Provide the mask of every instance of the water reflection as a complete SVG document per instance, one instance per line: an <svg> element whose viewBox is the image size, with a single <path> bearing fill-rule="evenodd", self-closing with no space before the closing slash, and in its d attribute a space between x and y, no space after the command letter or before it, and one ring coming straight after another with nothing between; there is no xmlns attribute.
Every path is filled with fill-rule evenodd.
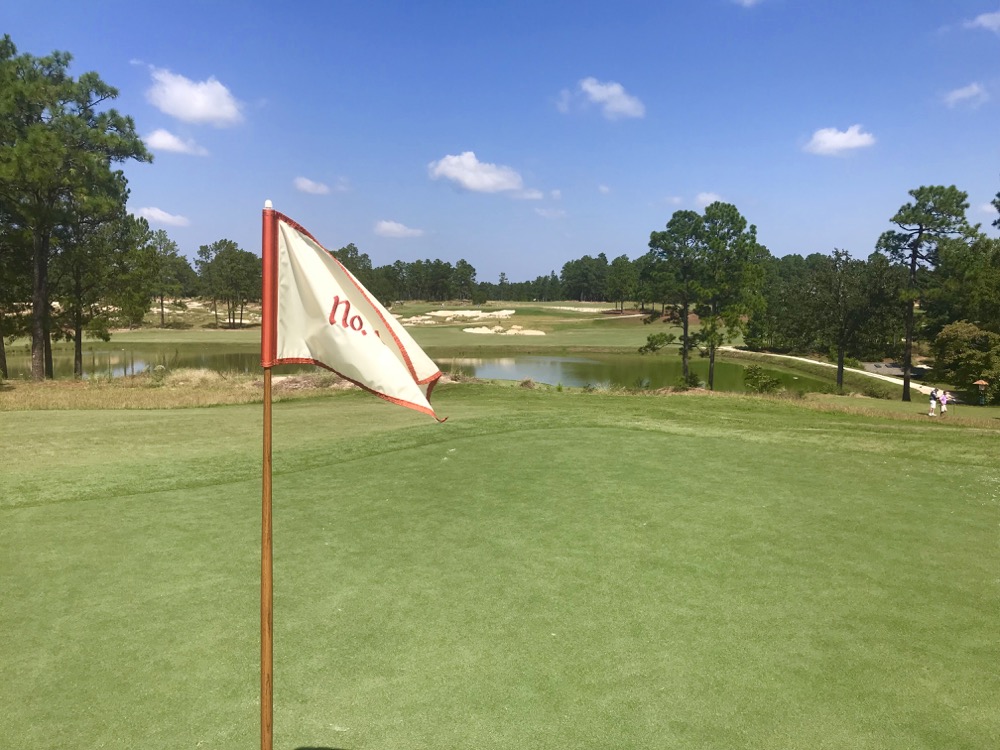
<svg viewBox="0 0 1000 750"><path fill-rule="evenodd" d="M662 388L678 385L681 375L681 358L675 355L641 356L637 354L598 354L583 357L532 355L485 358L440 358L436 360L442 370L476 378L520 381L529 378L535 382L569 387L608 386L631 388ZM182 368L198 368L230 373L250 373L261 372L257 348L227 349L200 346L170 347L141 346L132 348L84 350L84 377L115 377L137 374L160 367L170 370ZM730 362L716 362L715 389L733 391L743 390L743 366ZM768 374L779 379L788 390L824 390L829 387L821 381L768 369ZM31 369L30 353L25 349L7 352L11 378L29 378ZM56 378L70 378L74 374L72 353L60 350L52 356ZM708 375L708 360L695 358L690 368L705 382ZM274 369L280 373L316 371L307 365L289 365Z"/></svg>
<svg viewBox="0 0 1000 750"><path fill-rule="evenodd" d="M529 378L535 382L573 387L608 386L631 388L663 388L679 385L683 366L679 357L667 355L654 357L624 354L581 357L568 357L529 355L513 358L461 358L441 359L437 361L442 370L483 379L518 380ZM737 363L717 361L715 369L715 386L716 390L744 391L743 366ZM776 378L789 390L824 390L828 387L823 381L779 371L764 369L767 374ZM708 377L708 361L700 358L691 361L691 370L705 382Z"/></svg>

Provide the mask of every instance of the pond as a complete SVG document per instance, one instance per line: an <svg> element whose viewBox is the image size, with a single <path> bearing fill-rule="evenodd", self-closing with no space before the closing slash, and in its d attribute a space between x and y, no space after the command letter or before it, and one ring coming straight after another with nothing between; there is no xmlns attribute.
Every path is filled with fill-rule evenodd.
<svg viewBox="0 0 1000 750"><path fill-rule="evenodd" d="M520 380L528 378L539 383L577 387L593 386L597 387L608 386L630 388L655 389L679 385L682 371L681 357L672 353L650 356L631 354L604 354L575 357L532 355L498 358L441 358L436 361L442 370L484 379ZM733 362L717 361L715 368L715 389L727 391L744 391L743 365ZM821 380L778 370L763 368L766 374L779 380L787 390L821 391L829 389L829 384ZM691 370L705 382L708 376L708 359L696 358L691 361Z"/></svg>
<svg viewBox="0 0 1000 750"><path fill-rule="evenodd" d="M598 354L582 356L523 355L485 358L439 358L435 361L442 370L482 379L523 380L529 378L535 382L570 387L603 386L654 389L677 385L681 376L681 359L675 352L646 356L631 354ZM141 373L159 366L169 369L196 368L227 372L250 373L261 371L257 347L186 345L165 346L135 345L124 348L98 347L85 348L83 357L84 377L116 377ZM715 384L716 390L743 391L743 365L719 360L716 364ZM817 379L780 370L765 369L766 374L778 379L786 389L808 391L829 390L829 384ZM7 351L8 367L11 378L29 378L31 369L30 352L23 346ZM71 351L58 347L53 353L53 366L56 379L72 378L73 364ZM707 380L708 364L706 359L696 358L691 361L691 368L703 381ZM276 373L317 371L315 367L295 365L274 368Z"/></svg>

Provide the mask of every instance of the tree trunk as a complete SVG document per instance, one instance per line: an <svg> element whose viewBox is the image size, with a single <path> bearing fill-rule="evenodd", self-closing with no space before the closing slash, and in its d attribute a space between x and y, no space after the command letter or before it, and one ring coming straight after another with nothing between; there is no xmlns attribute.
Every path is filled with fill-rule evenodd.
<svg viewBox="0 0 1000 750"><path fill-rule="evenodd" d="M48 270L49 238L47 234L35 233L33 239L33 277L31 339L31 375L33 380L40 381L44 379L46 374L46 359L45 354L47 335L46 321L48 309Z"/></svg>
<svg viewBox="0 0 1000 750"><path fill-rule="evenodd" d="M681 308L682 320L682 375L686 387L689 375L689 353L690 349L689 342L689 318L688 307L685 303Z"/></svg>
<svg viewBox="0 0 1000 750"><path fill-rule="evenodd" d="M714 372L716 348L715 344L711 343L709 349L709 363L708 386L709 390L714 390Z"/></svg>
<svg viewBox="0 0 1000 750"><path fill-rule="evenodd" d="M165 327L164 299L164 296L161 294L159 298L160 304L160 308L161 328Z"/></svg>
<svg viewBox="0 0 1000 750"><path fill-rule="evenodd" d="M83 375L82 352L82 314L80 310L76 310L74 317L74 378L81 379Z"/></svg>
<svg viewBox="0 0 1000 750"><path fill-rule="evenodd" d="M80 276L81 270L78 268L75 273L74 284L75 288L74 293L76 301L75 309L73 313L74 343L74 377L78 379L82 378L83 373L82 356L82 337L83 315L81 307L82 295L82 282Z"/></svg>
<svg viewBox="0 0 1000 750"><path fill-rule="evenodd" d="M911 401L910 387L912 360L912 348L914 321L914 311L915 301L911 299L908 303L905 318L905 337L903 363L903 386L902 401L907 402Z"/></svg>
<svg viewBox="0 0 1000 750"><path fill-rule="evenodd" d="M842 345L838 345L837 379L837 384L838 390L843 391L844 362L845 358L845 347Z"/></svg>
<svg viewBox="0 0 1000 750"><path fill-rule="evenodd" d="M6 355L4 339L5 335L4 328L4 317L2 313L0 313L0 379L5 379L9 378L9 374Z"/></svg>
<svg viewBox="0 0 1000 750"><path fill-rule="evenodd" d="M917 249L922 238L922 231L915 240L916 246L911 248L909 275L909 286L910 298L907 305L905 320L905 336L903 366L903 385L902 402L911 402L910 386L912 362L912 349L914 329L914 315L918 258Z"/></svg>
<svg viewBox="0 0 1000 750"><path fill-rule="evenodd" d="M49 379L54 379L51 334L49 324L50 323L48 314L46 314L45 324L44 347L44 359L45 377Z"/></svg>

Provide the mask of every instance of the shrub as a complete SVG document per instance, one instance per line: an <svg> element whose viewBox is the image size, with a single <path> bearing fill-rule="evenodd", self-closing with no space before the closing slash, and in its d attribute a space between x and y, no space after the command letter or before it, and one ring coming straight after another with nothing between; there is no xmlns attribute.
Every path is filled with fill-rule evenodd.
<svg viewBox="0 0 1000 750"><path fill-rule="evenodd" d="M685 390L693 388L698 388L702 386L702 382L700 378L696 373L689 371L688 376L681 375L678 380L678 386L681 390Z"/></svg>
<svg viewBox="0 0 1000 750"><path fill-rule="evenodd" d="M894 398L894 394L896 387L886 382L882 382L872 379L862 386L862 394L867 397L886 400L890 400Z"/></svg>
<svg viewBox="0 0 1000 750"><path fill-rule="evenodd" d="M749 365L744 368L743 377L744 383L748 390L759 393L772 393L781 389L781 384L779 380L771 376L767 375L761 367L757 365Z"/></svg>

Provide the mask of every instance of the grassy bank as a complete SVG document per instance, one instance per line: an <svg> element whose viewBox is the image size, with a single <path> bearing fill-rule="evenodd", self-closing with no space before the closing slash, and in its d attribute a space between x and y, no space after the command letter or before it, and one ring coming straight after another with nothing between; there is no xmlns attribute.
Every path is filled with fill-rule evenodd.
<svg viewBox="0 0 1000 750"><path fill-rule="evenodd" d="M289 748L571 747L694 748L745 747L984 748L1000 739L996 675L998 432L971 424L853 413L788 400L698 395L660 397L462 384L443 386L434 399L444 425L356 392L328 391L275 406L275 746ZM14 411L3 415L10 436L0 479L0 574L5 582L0 697L6 707L5 739L12 747L253 747L257 735L260 406L249 404L172 410Z"/></svg>

